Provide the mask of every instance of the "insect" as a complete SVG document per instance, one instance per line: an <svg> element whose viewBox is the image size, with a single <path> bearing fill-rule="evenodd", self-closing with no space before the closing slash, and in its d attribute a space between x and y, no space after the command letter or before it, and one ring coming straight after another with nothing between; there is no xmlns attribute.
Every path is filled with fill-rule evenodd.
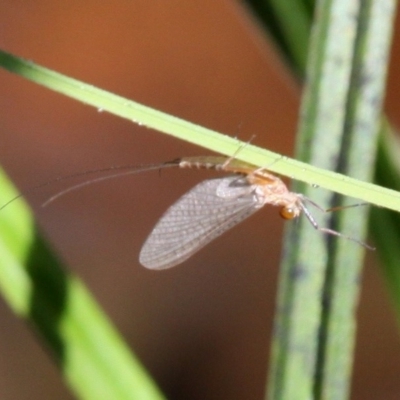
<svg viewBox="0 0 400 400"><path fill-rule="evenodd" d="M375 249L361 241L331 229L319 226L307 207L310 204L322 211L332 211L336 209L325 210L302 194L291 192L281 179L264 168L257 168L250 164L238 160L232 157L228 158L219 156L203 156L182 158L160 164L148 165L134 169L130 166L114 167L101 170L89 171L55 179L57 181L98 172L119 170L113 174L92 179L70 187L49 198L43 205L43 207L69 192L90 184L120 176L151 170L172 167L200 169L210 169L230 173L230 175L206 180L196 185L173 204L159 220L144 243L139 256L140 263L147 268L155 270L166 269L180 264L223 233L250 216L267 204L280 208L279 215L286 220L295 219L303 213L314 228L321 232L351 240L370 250ZM1 207L0 210L21 196L21 194ZM48 182L35 188L47 185L53 182ZM124 168L129 170L121 172Z"/></svg>
<svg viewBox="0 0 400 400"><path fill-rule="evenodd" d="M322 232L351 240L369 249L374 249L360 241L328 228L320 227L306 206L306 202L323 211L323 209L302 194L291 192L280 178L269 172L264 168L256 168L249 164L231 158L217 157L191 157L177 160L173 162L181 168L204 168L233 173L233 175L203 181L186 193L167 210L155 226L142 247L139 258L142 265L150 269L159 270L169 268L179 264L186 260L203 247L226 231L245 219L267 204L280 207L280 215L283 219L290 220L298 217L303 213L315 229Z"/></svg>

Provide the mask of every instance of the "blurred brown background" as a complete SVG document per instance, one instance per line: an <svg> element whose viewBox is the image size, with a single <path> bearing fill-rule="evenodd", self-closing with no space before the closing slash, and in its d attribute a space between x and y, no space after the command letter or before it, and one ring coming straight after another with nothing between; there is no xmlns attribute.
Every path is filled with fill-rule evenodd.
<svg viewBox="0 0 400 400"><path fill-rule="evenodd" d="M172 171L152 172L95 185L62 198L44 211L39 209L40 201L65 186L56 186L28 196L46 235L73 271L82 277L170 399L261 399L264 391L280 249L282 224L274 209L266 209L213 243L180 267L162 272L146 271L137 261L141 245L162 212L185 191L205 177L204 172ZM198 2L177 1L155 2L134 0L104 3L93 1L78 2L18 1L0 3L0 48L76 78L158 109L245 140L256 134L253 143L292 156L300 91L248 14L235 1L209 0ZM209 154L203 150L84 105L0 70L1 162L21 189L70 173L119 164L160 162L180 156ZM400 348L395 319L373 254L368 253L359 314L359 325L352 399L400 399ZM4 302L0 300L0 396L2 400L71 399L55 367L28 327L14 317ZM387 108L392 121L399 123L399 42L394 47Z"/></svg>

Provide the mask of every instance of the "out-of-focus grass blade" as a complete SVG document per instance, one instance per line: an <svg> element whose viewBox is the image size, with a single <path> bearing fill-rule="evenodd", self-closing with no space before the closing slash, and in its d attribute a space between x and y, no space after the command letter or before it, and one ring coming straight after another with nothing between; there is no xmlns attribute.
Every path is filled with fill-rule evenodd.
<svg viewBox="0 0 400 400"><path fill-rule="evenodd" d="M367 0L362 2L359 14L358 29L352 68L352 72L347 101L344 131L339 169L342 173L367 181L373 180L378 138L392 35L396 4L395 0ZM324 399L344 399L349 397L356 327L355 314L358 303L364 250L346 241L335 241L334 252L330 258L323 294L323 298L328 300L324 303L323 314L323 322L320 333L319 369L319 378L316 389L317 397ZM352 236L365 237L367 229L368 207L360 207L336 213L333 228ZM348 199L341 205L348 205L352 202Z"/></svg>
<svg viewBox="0 0 400 400"><path fill-rule="evenodd" d="M380 2L368 1L364 2L335 0L319 2L316 21L310 45L308 77L302 107L302 118L297 153L299 158L328 169L336 169L367 180L372 175L377 130L381 105L395 5L394 1ZM358 296L357 279L360 273L363 250L352 243L324 237L317 238L305 220L297 230L294 226L288 226L285 244L282 275L278 303L278 313L275 330L269 394L272 399L286 398L307 399L313 397L330 399L347 397L351 372L354 335L354 309ZM362 238L366 223L366 210L361 208L339 213L339 220L326 218L324 224L353 236ZM312 199L327 209L337 203L337 197L321 192ZM303 186L301 191L311 196L312 189Z"/></svg>
<svg viewBox="0 0 400 400"><path fill-rule="evenodd" d="M304 74L306 66L307 54L306 48L308 44L309 37L312 20L312 13L313 5L306 1L280 0L248 0L243 3L250 5L249 8L264 25L264 26L274 38L278 50L294 72L300 77L304 77Z"/></svg>
<svg viewBox="0 0 400 400"><path fill-rule="evenodd" d="M377 247L379 247L379 255L382 261L381 267L395 307L400 328L400 260L400 214L381 208L372 208L371 213L370 229ZM382 121L381 132L378 149L378 153L376 167L376 179L381 185L395 189L400 191L400 144L398 139L391 131L391 127L383 117Z"/></svg>
<svg viewBox="0 0 400 400"><path fill-rule="evenodd" d="M303 399L314 398L314 390L319 348L319 330L321 326L322 308L321 301L329 257L328 239L318 234L303 220L299 227L287 226L279 290L269 385L270 399L292 398ZM337 9L338 1L327 2L321 1L317 12L319 17L315 22L311 38L307 82L303 97L301 119L297 144L297 155L302 159L329 169L336 169L340 150L343 131L348 88L351 74L351 65L357 29L356 19L347 17L358 14L358 2L350 1L341 1L341 11ZM324 208L329 208L332 204L332 194L320 191L313 194L312 189L303 185L299 190L309 196ZM325 226L329 223L328 218L324 218L321 224ZM300 185L295 185L298 190Z"/></svg>
<svg viewBox="0 0 400 400"><path fill-rule="evenodd" d="M15 314L33 324L44 339L61 370L66 382L77 398L90 400L129 399L139 399L158 400L163 398L156 386L130 351L79 279L66 271L38 234L27 206L21 199L0 212L0 291ZM0 205L17 195L15 191L2 172L0 178Z"/></svg>

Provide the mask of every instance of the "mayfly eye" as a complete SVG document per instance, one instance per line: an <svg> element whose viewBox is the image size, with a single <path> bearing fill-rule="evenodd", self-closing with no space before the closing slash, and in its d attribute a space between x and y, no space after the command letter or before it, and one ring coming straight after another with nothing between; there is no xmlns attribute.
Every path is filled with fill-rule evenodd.
<svg viewBox="0 0 400 400"><path fill-rule="evenodd" d="M283 219L290 220L295 218L296 216L296 212L293 208L289 207L282 207L280 211L280 215Z"/></svg>

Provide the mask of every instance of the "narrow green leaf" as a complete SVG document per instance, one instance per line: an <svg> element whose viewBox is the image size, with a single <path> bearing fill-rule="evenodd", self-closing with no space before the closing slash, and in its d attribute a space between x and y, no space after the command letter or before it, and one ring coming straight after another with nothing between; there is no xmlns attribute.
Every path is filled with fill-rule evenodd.
<svg viewBox="0 0 400 400"><path fill-rule="evenodd" d="M373 176L384 93L395 11L395 1L390 0L384 1L368 0L361 3L358 21L358 30L352 67L352 73L347 102L342 151L341 170L347 174L365 180L371 180ZM319 363L321 372L319 384L319 399L344 399L349 397L356 327L355 315L359 297L359 284L361 279L364 251L353 247L350 242L340 241L335 243L335 252L331 258L324 290L324 298L328 299L323 310L323 323L320 333L320 352ZM368 211L367 207L360 207L356 210L351 209L338 213L332 226L337 230L361 237L366 236ZM347 200L343 205L350 204Z"/></svg>
<svg viewBox="0 0 400 400"><path fill-rule="evenodd" d="M336 169L364 179L369 179L372 174L376 139L387 61L388 47L390 43L394 5L391 1L380 9L379 2L366 2L333 0L318 2L316 25L313 31L310 48L308 78L302 106L303 110L298 149L298 157L325 168ZM300 228L288 225L284 253L284 259L278 305L270 383L270 398L307 398L342 399L347 397L351 372L354 336L354 310L358 296L358 281L362 259L362 249L347 241L323 237L315 239L315 233L306 221L302 221ZM366 209L360 208L339 213L339 219L327 219L321 224L362 239L366 224ZM329 193L313 193L313 200L326 208L338 204L338 198ZM383 24L386 28L381 35L376 29ZM312 189L303 187L302 191L311 196ZM376 40L379 35L380 41L378 51Z"/></svg>
<svg viewBox="0 0 400 400"><path fill-rule="evenodd" d="M135 358L111 324L78 278L66 272L58 259L53 255L36 230L33 220L25 203L22 200L14 203L0 213L0 291L15 314L33 324L44 338L63 374L68 385L78 398L90 400L95 399L140 399L157 400L163 398L155 385L145 372L139 361ZM17 195L15 191L2 172L0 178L0 205Z"/></svg>
<svg viewBox="0 0 400 400"><path fill-rule="evenodd" d="M264 24L264 26L273 36L277 44L277 48L281 53L297 75L303 77L306 65L307 48L312 18L311 14L312 6L306 2L289 0L248 0L243 3L250 5L249 7Z"/></svg>
<svg viewBox="0 0 400 400"><path fill-rule="evenodd" d="M305 399L313 398L319 348L319 331L321 324L322 306L321 301L329 253L325 237L316 235L308 221L302 221L299 227L287 226L278 300L278 311L275 331L281 333L274 336L270 382L270 399L290 398ZM317 165L336 170L339 155L341 138L343 131L347 92L351 71L351 63L357 26L355 18L347 18L358 13L358 4L354 1L321 1L316 13L320 17L315 21L310 42L307 85L304 91L297 153L300 158ZM325 208L332 206L332 194L320 191L313 195L313 200ZM311 196L311 189L302 187L306 194ZM328 221L326 217L321 224L326 227Z"/></svg>
<svg viewBox="0 0 400 400"><path fill-rule="evenodd" d="M400 255L400 248L399 244L400 232L400 214L381 208L372 208L371 213L370 229L377 247L379 247L379 255L382 261L381 268L395 308L398 322L400 328L400 269L399 265ZM391 132L391 128L387 121L383 118L381 128L381 132L378 149L378 154L376 168L376 181L385 186L400 190L400 144L397 137Z"/></svg>
<svg viewBox="0 0 400 400"><path fill-rule="evenodd" d="M400 211L400 193L310 165L237 140L231 137L150 108L135 102L116 95L37 65L30 61L27 61L0 50L0 66L35 82L100 109L128 119L136 123L203 147L216 152L230 156L234 155L239 159L260 167L267 166L272 171L306 183L324 188L380 206ZM237 152L239 146L241 150Z"/></svg>

